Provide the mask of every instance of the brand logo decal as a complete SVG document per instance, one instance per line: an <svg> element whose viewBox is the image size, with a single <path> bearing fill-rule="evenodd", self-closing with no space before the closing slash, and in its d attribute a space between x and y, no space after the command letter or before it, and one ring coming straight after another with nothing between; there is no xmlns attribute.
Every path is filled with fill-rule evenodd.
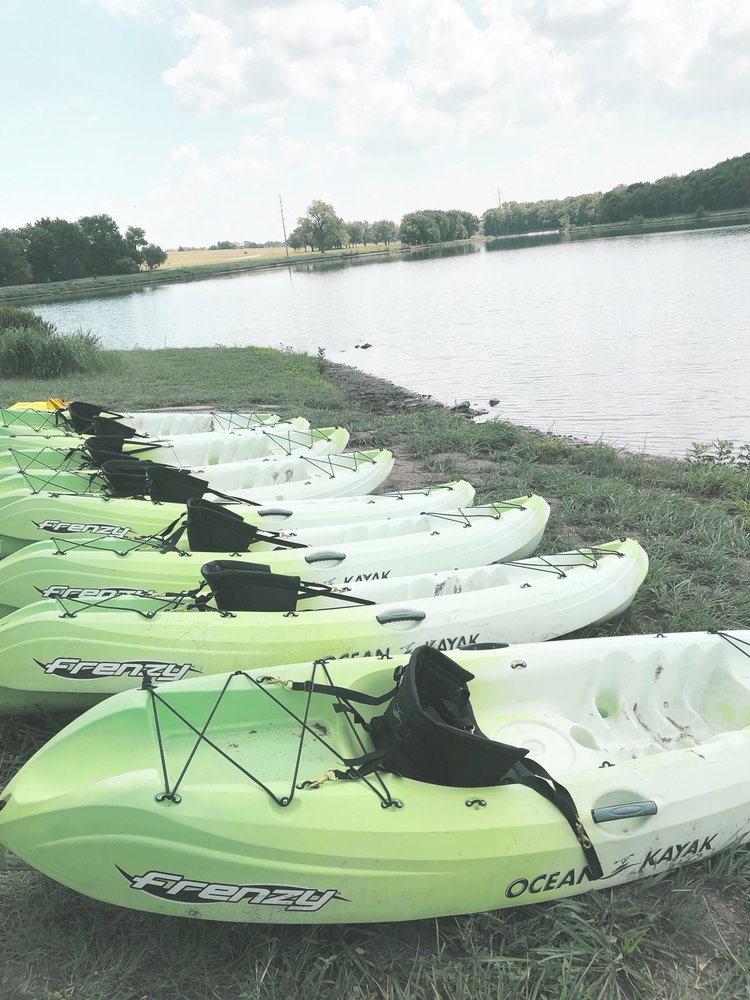
<svg viewBox="0 0 750 1000"><path fill-rule="evenodd" d="M93 533L107 535L112 537L125 538L132 528L128 526L98 523L68 522L50 519L46 519L41 522L34 522L39 529L46 532L64 534Z"/></svg>
<svg viewBox="0 0 750 1000"><path fill-rule="evenodd" d="M46 674L53 675L68 679L91 680L103 677L116 677L123 676L156 679L163 681L178 681L190 671L201 672L191 664L170 663L165 661L96 661L73 658L59 657L48 663L34 660Z"/></svg>
<svg viewBox="0 0 750 1000"><path fill-rule="evenodd" d="M116 865L118 870L129 883L132 890L144 892L156 898L194 905L198 903L243 903L279 907L291 912L316 912L332 900L348 901L334 889L323 890L273 884L243 884L221 883L187 879L183 875L151 870L140 876L132 876Z"/></svg>
<svg viewBox="0 0 750 1000"><path fill-rule="evenodd" d="M714 841L719 834L714 835L647 851L642 861L630 861L631 855L618 864L606 878L612 878L631 868L637 868L640 874L661 864L673 864L712 850ZM542 873L530 879L519 878L510 883L505 890L505 897L514 899L526 893L535 894L544 893L567 886L576 886L585 881L595 881L589 867L584 867L580 871L573 869L563 872Z"/></svg>
<svg viewBox="0 0 750 1000"><path fill-rule="evenodd" d="M649 850L640 866L639 871L665 863L681 861L687 858L701 854L713 848L713 842L716 838L717 834L701 839L696 839L680 844L674 844L662 849Z"/></svg>
<svg viewBox="0 0 750 1000"><path fill-rule="evenodd" d="M119 596L152 597L156 592L152 590L146 590L134 588L78 588L61 585L51 585L43 589L35 588L42 596L52 598L63 598L84 600L103 599Z"/></svg>
<svg viewBox="0 0 750 1000"><path fill-rule="evenodd" d="M366 573L362 573L344 577L344 583L357 582L362 582L370 580L382 580L390 578L391 570L383 570Z"/></svg>
<svg viewBox="0 0 750 1000"><path fill-rule="evenodd" d="M390 647L386 647L385 649L368 650L351 652L352 653L344 653L331 657L335 659L356 658L361 657L365 658L370 657L376 657L380 659L391 659Z"/></svg>
<svg viewBox="0 0 750 1000"><path fill-rule="evenodd" d="M476 643L478 640L480 633L472 633L453 637L448 637L438 640L426 640L424 644L434 648L440 651L451 650L455 648Z"/></svg>
<svg viewBox="0 0 750 1000"><path fill-rule="evenodd" d="M580 885L584 880L593 881L593 875L588 867L584 867L580 872L571 869L564 873L560 871L540 874L531 879L521 878L515 880L506 887L505 894L507 898L515 899L527 892L535 894L566 886Z"/></svg>

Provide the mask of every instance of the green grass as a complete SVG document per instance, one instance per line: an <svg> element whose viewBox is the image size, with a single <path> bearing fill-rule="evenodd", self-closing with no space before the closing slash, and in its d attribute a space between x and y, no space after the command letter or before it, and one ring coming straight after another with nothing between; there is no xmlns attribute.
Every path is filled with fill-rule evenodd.
<svg viewBox="0 0 750 1000"><path fill-rule="evenodd" d="M115 909L81 897L32 872L0 877L0 995L3 1000L242 1000L293 996L299 1000L328 997L362 1000L562 1000L750 998L750 852L740 848L662 876L568 900L472 916L358 927L282 928L185 922ZM695 465L625 454L600 444L581 445L502 422L479 425L441 409L413 410L400 406L397 392L385 408L369 393L366 406L336 384L336 368L303 355L249 348L110 353L101 375L39 381L0 379L0 403L62 394L131 409L197 403L226 408L274 408L286 416L304 412L317 425L344 424L353 430L353 446L393 446L400 456L409 457L421 482L463 474L477 485L481 499L510 497L530 491L543 493L553 506L544 551L610 539L627 532L640 540L651 555L650 573L631 610L618 621L582 630L587 635L749 626L750 620L750 561L747 554L750 475L738 469ZM6 778L60 725L59 720L7 720L0 722L0 781Z"/></svg>
<svg viewBox="0 0 750 1000"><path fill-rule="evenodd" d="M0 370L6 377L56 377L74 372L97 372L101 366L101 346L99 338L94 334L80 330L73 333L61 334L53 324L44 320L32 311L8 306L0 306Z"/></svg>
<svg viewBox="0 0 750 1000"><path fill-rule="evenodd" d="M345 407L345 396L321 376L314 361L304 355L261 348L218 348L116 351L104 351L102 370L94 375L77 373L64 378L30 379L7 379L0 373L0 400L7 402L19 399L42 399L62 393L62 398L102 402L116 409L146 409L188 405L235 409L261 409L278 406L306 411L322 402L328 407Z"/></svg>

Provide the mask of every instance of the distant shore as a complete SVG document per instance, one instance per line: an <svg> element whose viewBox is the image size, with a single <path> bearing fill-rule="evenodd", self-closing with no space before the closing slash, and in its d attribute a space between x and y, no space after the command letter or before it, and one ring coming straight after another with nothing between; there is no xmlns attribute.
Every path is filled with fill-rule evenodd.
<svg viewBox="0 0 750 1000"><path fill-rule="evenodd" d="M400 244L356 246L337 250L307 252L291 251L287 257L283 248L271 248L251 255L239 249L229 260L223 251L215 251L219 259L214 263L196 263L194 251L182 252L189 263L181 263L181 252L169 251L168 267L132 274L82 278L64 281L0 287L0 303L19 306L30 306L48 302L122 294L164 285L212 279L246 273L309 265L314 267L356 260L362 263L430 251L438 252L475 243L484 243L488 250L519 249L524 247L661 232L684 231L734 226L750 225L750 208L655 218L634 219L626 222L572 227L568 229L494 237L478 236L465 240L420 246L404 247ZM210 256L211 251L204 251L197 258L202 261Z"/></svg>

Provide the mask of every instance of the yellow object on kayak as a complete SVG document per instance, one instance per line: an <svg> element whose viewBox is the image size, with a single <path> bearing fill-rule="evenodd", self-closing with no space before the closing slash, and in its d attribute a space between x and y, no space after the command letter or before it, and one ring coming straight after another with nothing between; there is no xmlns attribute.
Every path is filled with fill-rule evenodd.
<svg viewBox="0 0 750 1000"><path fill-rule="evenodd" d="M46 400L31 402L18 402L7 408L12 410L21 409L29 409L47 411L53 411L66 409L70 403L59 398L52 397Z"/></svg>

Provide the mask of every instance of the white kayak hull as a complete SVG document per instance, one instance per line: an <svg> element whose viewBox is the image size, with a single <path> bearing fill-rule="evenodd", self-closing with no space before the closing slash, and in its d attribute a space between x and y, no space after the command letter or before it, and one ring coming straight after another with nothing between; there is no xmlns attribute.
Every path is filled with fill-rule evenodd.
<svg viewBox="0 0 750 1000"><path fill-rule="evenodd" d="M67 592L76 596L33 604L0 623L3 656L0 665L0 711L85 707L105 696L142 684L140 669L101 666L116 663L175 663L161 674L163 680L282 664L305 657L315 659L401 656L424 644L445 652L480 643L509 643L552 639L623 612L629 606L645 576L649 560L636 541L628 540L573 552L481 568L351 585L324 596L306 597L296 602L296 611L238 611L228 616L192 609L186 604L139 595L116 594L117 588ZM338 594L377 602L365 605L345 604Z"/></svg>
<svg viewBox="0 0 750 1000"><path fill-rule="evenodd" d="M98 899L158 914L228 921L317 924L419 919L559 900L665 873L748 841L750 829L750 658L750 631L724 634L696 633L575 640L452 655L473 676L468 685L478 724L486 737L523 748L569 790L604 872L596 879L561 812L532 789L514 784L448 787L381 772L381 783L325 779L358 751L348 716L333 712L331 697L308 694L267 681L267 670L202 678L118 695L91 709L39 751L2 794L0 843L57 881ZM379 695L393 689L393 670L406 660L331 661L326 672L307 663L274 670L282 681L303 683L309 679ZM206 737L188 767L182 770L201 733Z"/></svg>
<svg viewBox="0 0 750 1000"><path fill-rule="evenodd" d="M147 499L108 499L93 495L65 496L41 493L28 496L0 508L0 556L6 556L34 542L60 536L69 538L107 536L123 538L139 535L157 535L185 515L185 504L157 503ZM331 525L343 525L468 507L474 502L475 490L465 479L416 489L345 498L300 500L289 503L222 502L221 506L240 515L244 520L266 530L293 530Z"/></svg>
<svg viewBox="0 0 750 1000"><path fill-rule="evenodd" d="M531 556L540 542L549 514L549 507L542 497L532 496L481 507L359 523L284 531L285 540L306 546L302 548L282 548L277 540L253 542L248 550L233 556L242 562L267 564L273 572L295 575L324 584L347 584L434 571L443 568L466 568L504 559ZM200 585L202 563L226 557L226 553L165 551L162 546L104 537L80 541L59 539L31 544L0 561L0 613L34 602L51 588L122 588L163 592L187 591Z"/></svg>

